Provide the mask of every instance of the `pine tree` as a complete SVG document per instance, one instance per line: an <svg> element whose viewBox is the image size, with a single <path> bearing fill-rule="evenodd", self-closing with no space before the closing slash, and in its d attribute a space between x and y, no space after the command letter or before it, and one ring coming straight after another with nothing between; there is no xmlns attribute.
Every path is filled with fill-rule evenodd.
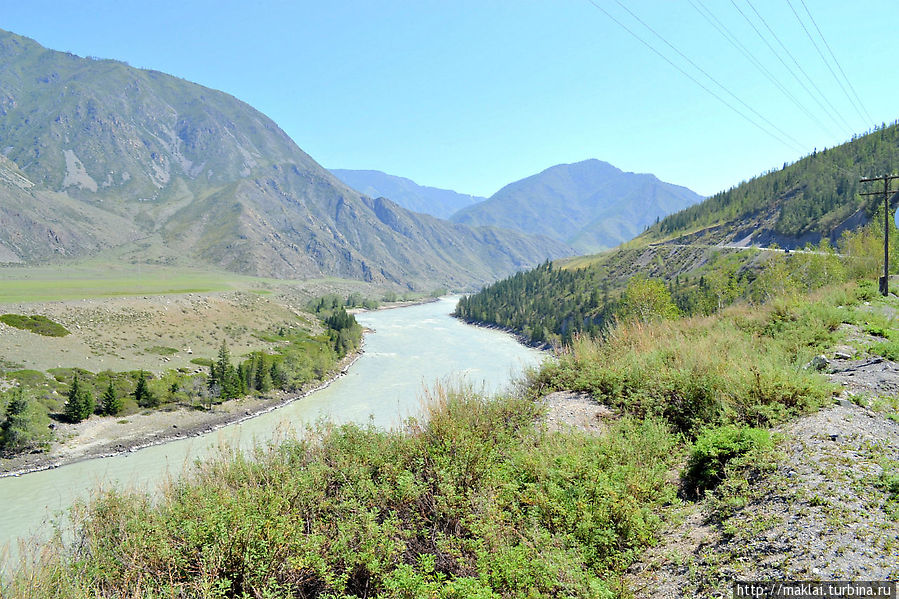
<svg viewBox="0 0 899 599"><path fill-rule="evenodd" d="M260 359L256 372L255 385L257 390L262 393L268 393L272 387L272 382L271 369L267 367L264 359Z"/></svg>
<svg viewBox="0 0 899 599"><path fill-rule="evenodd" d="M68 420L75 423L80 422L90 417L94 410L95 405L93 397L89 390L81 385L78 376L76 375L67 395L67 402L65 408L65 415Z"/></svg>
<svg viewBox="0 0 899 599"><path fill-rule="evenodd" d="M158 407L159 403L158 399L149 389L144 371L140 371L139 379L138 379L134 393L135 400L139 406L147 408Z"/></svg>
<svg viewBox="0 0 899 599"><path fill-rule="evenodd" d="M4 421L0 427L0 446L7 454L14 454L29 450L44 448L52 438L52 434L49 428L50 421L45 410L34 401L20 387L12 390L12 397L7 407Z"/></svg>
<svg viewBox="0 0 899 599"><path fill-rule="evenodd" d="M112 380L111 379L101 399L101 409L103 414L110 415L116 415L121 412L124 406L123 398L119 397L116 393Z"/></svg>

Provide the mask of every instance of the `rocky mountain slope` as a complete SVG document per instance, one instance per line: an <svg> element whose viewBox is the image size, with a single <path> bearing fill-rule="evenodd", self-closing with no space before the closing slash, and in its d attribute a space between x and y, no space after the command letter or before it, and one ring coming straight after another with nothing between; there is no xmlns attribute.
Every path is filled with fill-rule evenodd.
<svg viewBox="0 0 899 599"><path fill-rule="evenodd" d="M269 118L229 95L158 72L135 69L117 61L88 59L46 49L26 38L0 30L0 155L0 218L5 225L0 231L0 260L29 262L59 255L83 256L138 239L157 239L171 255L191 263L206 263L242 273L287 278L334 276L413 285L440 284L456 287L479 283L569 252L564 244L514 232L469 227L410 212L387 200L368 198L346 186L306 154Z"/></svg>
<svg viewBox="0 0 899 599"><path fill-rule="evenodd" d="M652 175L623 172L610 164L597 160L587 160L579 163L557 165L538 174L507 185L484 202L462 209L451 218L456 222L472 225L494 225L531 233L541 233L573 246L583 254L615 246L636 236L659 218L701 201L702 197L686 188L663 182Z"/></svg>
<svg viewBox="0 0 899 599"><path fill-rule="evenodd" d="M365 195L372 197L386 197L406 209L442 218L448 218L458 210L486 199L478 196L463 194L450 190L420 185L409 179L388 174L380 171L372 170L330 169L332 173L347 185Z"/></svg>

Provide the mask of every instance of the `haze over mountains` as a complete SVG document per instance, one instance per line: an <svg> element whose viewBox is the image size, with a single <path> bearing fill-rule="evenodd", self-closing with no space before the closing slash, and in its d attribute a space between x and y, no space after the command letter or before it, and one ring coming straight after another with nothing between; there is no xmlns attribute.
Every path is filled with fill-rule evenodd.
<svg viewBox="0 0 899 599"><path fill-rule="evenodd" d="M495 226L548 236L572 246L583 254L615 246L636 236L660 218L701 201L703 197L686 188L660 181L654 175L627 173L607 163L593 159L571 164L560 164L504 187L488 199L461 194L448 190L421 186L411 180L376 171L332 169L333 173L348 185L364 194L387 197L406 208L475 226Z"/></svg>
<svg viewBox="0 0 899 599"><path fill-rule="evenodd" d="M135 69L117 61L88 59L46 49L30 39L0 31L0 261L29 262L56 256L82 257L108 248L127 248L133 260L152 254L160 259L209 264L242 273L288 278L336 276L386 282L464 286L482 282L572 251L564 244L545 238L508 231L455 224L406 210L386 199L366 197L347 186L309 157L270 119L234 97L159 72Z"/></svg>
<svg viewBox="0 0 899 599"><path fill-rule="evenodd" d="M546 235L570 245L583 254L615 246L636 236L658 219L702 200L702 196L686 188L661 181L653 175L624 172L608 163L592 159L576 163L556 165L540 173L505 186L486 201L463 209L452 216L454 222L477 226L490 225Z"/></svg>
<svg viewBox="0 0 899 599"><path fill-rule="evenodd" d="M420 185L409 179L374 170L330 169L332 173L349 186L363 194L372 197L386 197L406 209L446 219L462 208L485 200L487 198L459 193L455 191Z"/></svg>

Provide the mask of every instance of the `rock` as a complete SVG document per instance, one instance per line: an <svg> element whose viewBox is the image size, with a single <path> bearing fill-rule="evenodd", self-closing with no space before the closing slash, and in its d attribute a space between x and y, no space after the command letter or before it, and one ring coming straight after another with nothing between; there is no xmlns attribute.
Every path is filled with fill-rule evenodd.
<svg viewBox="0 0 899 599"><path fill-rule="evenodd" d="M814 357L810 362L805 365L805 368L809 370L821 371L825 369L830 363L828 359L822 354L821 354Z"/></svg>
<svg viewBox="0 0 899 599"><path fill-rule="evenodd" d="M834 359L845 360L849 360L853 357L849 353L841 351L836 351L838 352L834 352Z"/></svg>

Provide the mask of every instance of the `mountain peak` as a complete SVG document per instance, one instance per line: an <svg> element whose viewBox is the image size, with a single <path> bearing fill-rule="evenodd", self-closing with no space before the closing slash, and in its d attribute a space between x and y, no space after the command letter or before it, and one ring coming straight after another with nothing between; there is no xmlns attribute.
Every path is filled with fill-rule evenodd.
<svg viewBox="0 0 899 599"><path fill-rule="evenodd" d="M82 256L143 238L158 240L167 255L191 264L205 263L243 273L288 278L334 276L417 285L439 284L457 288L483 282L571 251L561 243L513 232L493 234L411 213L391 203L374 203L345 185L308 156L271 119L232 96L160 72L135 69L121 62L87 59L45 49L37 43L5 31L0 37L0 150L21 176L34 186L27 189L14 185L16 177L0 178L0 222L15 224L0 228L0 255L30 261L58 256ZM131 259L145 259L136 250Z"/></svg>
<svg viewBox="0 0 899 599"><path fill-rule="evenodd" d="M657 219L702 200L701 196L685 188L660 181L653 175L624 172L611 164L597 159L588 159L580 162L552 166L537 174L509 184L485 201L463 209L451 217L454 221L472 225L489 225L505 227L532 233L540 232L587 253L617 245L634 237Z"/></svg>

